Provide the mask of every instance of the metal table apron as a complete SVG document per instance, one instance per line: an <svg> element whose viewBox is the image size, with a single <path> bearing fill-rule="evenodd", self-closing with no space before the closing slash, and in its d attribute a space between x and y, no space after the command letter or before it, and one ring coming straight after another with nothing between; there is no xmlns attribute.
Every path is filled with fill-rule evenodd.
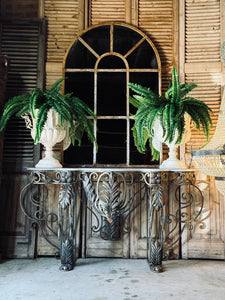
<svg viewBox="0 0 225 300"><path fill-rule="evenodd" d="M122 197L127 196L127 187L129 187L129 200L133 200L132 190L132 186L137 180L143 184L141 189L145 188L148 206L147 223L147 260L153 272L163 272L162 260L166 258L164 243L165 239L169 236L170 232L165 233L165 225L175 219L175 228L183 221L184 224L180 231L180 236L187 225L191 229L193 227L189 225L197 219L201 212L203 204L203 198L202 194L195 184L195 176L193 170L170 171L166 170L145 168L69 168L49 169L29 168L30 182L21 190L20 203L23 212L33 223L38 225L43 235L48 242L59 250L61 262L60 270L69 270L73 269L76 259L76 221L75 219L78 196L81 200L79 186L82 183L87 199L94 211L110 223L112 215L105 202L94 188L93 180L103 188L107 188L108 197L117 195L117 201L123 201L123 208L120 217L120 227L124 226L129 215L133 212L143 199L141 199L139 204L135 206L130 205L129 208ZM166 214L165 205L165 199L174 198L180 202L180 187L186 187L182 194L185 199L184 208L193 204L193 197L186 197L189 193L187 190L189 186L194 187L200 198L201 206L199 212L193 217L182 221L181 217L181 207L172 215ZM60 185L58 201L58 215L52 213L46 215L39 209L44 207L40 200L40 193L36 191L28 197L27 191L32 187L46 187L51 184ZM58 222L58 232L59 246L48 239L43 228L48 223L49 219L54 220ZM177 185L176 192L178 195L168 195L169 187L169 174L175 174L173 181ZM29 199L34 207L31 211L27 208ZM180 237L173 241L171 247L178 241ZM121 234L126 231L121 227ZM171 246L167 245L166 250Z"/></svg>

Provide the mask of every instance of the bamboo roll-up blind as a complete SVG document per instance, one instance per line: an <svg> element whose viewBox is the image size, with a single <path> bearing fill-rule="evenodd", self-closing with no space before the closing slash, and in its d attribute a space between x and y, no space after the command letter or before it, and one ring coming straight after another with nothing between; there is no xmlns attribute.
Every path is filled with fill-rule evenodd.
<svg viewBox="0 0 225 300"><path fill-rule="evenodd" d="M220 62L221 30L220 18L221 14L220 9L220 1L214 0L198 0L194 1L190 0L186 0L185 5L185 81L195 83L199 86L191 93L194 97L207 103L213 111L214 115L212 116L213 124L213 128L210 135L212 136L215 130L220 107L221 93L221 66ZM199 133L195 128L192 132L192 137L190 141L186 146L186 152L190 153L191 149L196 150L205 143L205 139L202 130Z"/></svg>

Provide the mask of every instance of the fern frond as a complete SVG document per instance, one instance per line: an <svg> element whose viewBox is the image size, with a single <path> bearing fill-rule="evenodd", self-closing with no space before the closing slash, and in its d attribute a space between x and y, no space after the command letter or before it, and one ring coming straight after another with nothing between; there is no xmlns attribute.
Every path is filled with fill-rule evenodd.
<svg viewBox="0 0 225 300"><path fill-rule="evenodd" d="M9 119L16 114L18 108L17 107L13 107L8 113L9 114L5 114L1 117L0 124L0 131L3 132Z"/></svg>
<svg viewBox="0 0 225 300"><path fill-rule="evenodd" d="M136 93L137 93L142 96L147 97L154 96L156 95L153 91L146 87L144 87L139 84L129 82L128 85L129 88Z"/></svg>
<svg viewBox="0 0 225 300"><path fill-rule="evenodd" d="M149 137L149 145L151 150L152 158L153 161L158 161L160 157L160 152L155 149L152 142L152 137Z"/></svg>
<svg viewBox="0 0 225 300"><path fill-rule="evenodd" d="M16 113L16 117L19 117L24 116L24 115L29 113L30 112L30 108L28 104L26 105L24 105L22 109Z"/></svg>
<svg viewBox="0 0 225 300"><path fill-rule="evenodd" d="M16 96L12 98L4 105L4 109L3 114L0 120L0 132L2 132L3 134L5 128L8 122L11 117L20 113L22 109L28 110L27 109L27 108L29 105L29 94L24 94L26 95L22 95ZM19 116L21 116L20 114Z"/></svg>
<svg viewBox="0 0 225 300"><path fill-rule="evenodd" d="M36 127L34 143L37 144L39 141L41 136L42 130L47 119L47 118L49 107L48 103L44 103L42 107L39 110L36 119Z"/></svg>
<svg viewBox="0 0 225 300"><path fill-rule="evenodd" d="M66 78L59 78L53 85L50 90L52 92L58 92L60 88L62 83L65 79Z"/></svg>
<svg viewBox="0 0 225 300"><path fill-rule="evenodd" d="M77 97L74 97L70 98L69 102L70 104L73 103L73 106L72 106L75 111L76 109L76 107L81 107L87 114L95 119L96 117L94 113L90 107L89 109L89 107L84 101Z"/></svg>
<svg viewBox="0 0 225 300"><path fill-rule="evenodd" d="M146 126L150 135L154 134L153 133L153 129L156 118L159 117L159 113L158 109L153 109L155 110L151 110L148 114L146 118Z"/></svg>
<svg viewBox="0 0 225 300"><path fill-rule="evenodd" d="M176 66L174 66L172 72L172 94L171 103L176 103L180 101L180 84L178 75L177 71Z"/></svg>
<svg viewBox="0 0 225 300"><path fill-rule="evenodd" d="M3 115L9 114L7 113L11 112L9 111L13 109L15 113L15 108L17 108L17 112L23 108L23 107L29 103L29 94L24 94L26 95L19 95L12 98L4 105L4 108Z"/></svg>
<svg viewBox="0 0 225 300"><path fill-rule="evenodd" d="M181 84L180 89L180 98L182 99L191 91L198 86L195 84Z"/></svg>
<svg viewBox="0 0 225 300"><path fill-rule="evenodd" d="M135 124L131 129L133 133L134 143L139 153L143 154L145 151L141 148L138 134L137 135L137 130Z"/></svg>
<svg viewBox="0 0 225 300"><path fill-rule="evenodd" d="M189 114L194 123L195 123L197 130L200 130L200 122L199 115L196 110L191 107L192 106L187 106L186 108L185 106L185 111Z"/></svg>
<svg viewBox="0 0 225 300"><path fill-rule="evenodd" d="M177 128L178 135L177 139L175 143L178 144L180 144L182 140L183 135L185 131L185 119L184 114L178 118L180 119L178 121L177 119L177 124L176 128Z"/></svg>
<svg viewBox="0 0 225 300"><path fill-rule="evenodd" d="M139 108L141 104L139 101L130 96L129 98L129 102L136 108Z"/></svg>
<svg viewBox="0 0 225 300"><path fill-rule="evenodd" d="M164 107L161 117L161 123L163 130L163 138L167 132L167 128L170 128L170 113L169 115L170 109L170 104L168 104Z"/></svg>
<svg viewBox="0 0 225 300"><path fill-rule="evenodd" d="M165 93L165 99L168 100L169 100L172 95L172 92L173 88L174 87L170 86Z"/></svg>
<svg viewBox="0 0 225 300"><path fill-rule="evenodd" d="M146 130L146 120L144 115L143 117L138 119L135 123L136 131L137 129L138 140L140 144L141 149L145 152L146 151L144 135Z"/></svg>

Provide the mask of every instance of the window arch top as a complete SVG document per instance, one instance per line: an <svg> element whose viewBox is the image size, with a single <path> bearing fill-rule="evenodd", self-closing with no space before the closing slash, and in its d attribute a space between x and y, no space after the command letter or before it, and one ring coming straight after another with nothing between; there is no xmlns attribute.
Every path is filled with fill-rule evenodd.
<svg viewBox="0 0 225 300"><path fill-rule="evenodd" d="M98 60L95 66L96 69L107 69L124 68L128 68L127 61L123 59L124 58L119 55L116 55L110 53L100 57L99 62Z"/></svg>
<svg viewBox="0 0 225 300"><path fill-rule="evenodd" d="M66 68L73 68L77 69L82 68L94 68L97 60L101 56L106 53L113 55L119 54L125 58L128 62L129 68L140 68L161 69L159 55L152 41L142 32L133 26L117 22L109 22L111 23L97 25L91 27L82 32L73 42L67 51L64 62Z"/></svg>

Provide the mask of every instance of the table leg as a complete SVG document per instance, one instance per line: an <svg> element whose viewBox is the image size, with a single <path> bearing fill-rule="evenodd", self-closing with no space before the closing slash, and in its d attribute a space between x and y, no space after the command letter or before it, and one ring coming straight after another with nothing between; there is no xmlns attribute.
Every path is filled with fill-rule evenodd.
<svg viewBox="0 0 225 300"><path fill-rule="evenodd" d="M158 273L163 271L162 265L163 247L163 228L162 223L164 211L163 206L162 186L156 186L151 189L149 200L149 220L148 239L147 244L148 242L148 253L147 257L151 270Z"/></svg>
<svg viewBox="0 0 225 300"><path fill-rule="evenodd" d="M76 257L76 230L74 226L74 210L76 202L76 197L73 188L73 184L65 184L67 185L62 184L60 187L59 196L59 202L58 206L59 212L59 229L58 234L60 242L60 255L61 263L60 270L68 271L73 269L75 263Z"/></svg>
<svg viewBox="0 0 225 300"><path fill-rule="evenodd" d="M159 273L159 272L163 272L162 262L163 256L163 239L164 229L165 209L165 193L164 182L167 178L164 174L156 173L151 175L151 179L148 185L148 218L147 227L148 225L147 232L147 259L150 266L151 271Z"/></svg>

